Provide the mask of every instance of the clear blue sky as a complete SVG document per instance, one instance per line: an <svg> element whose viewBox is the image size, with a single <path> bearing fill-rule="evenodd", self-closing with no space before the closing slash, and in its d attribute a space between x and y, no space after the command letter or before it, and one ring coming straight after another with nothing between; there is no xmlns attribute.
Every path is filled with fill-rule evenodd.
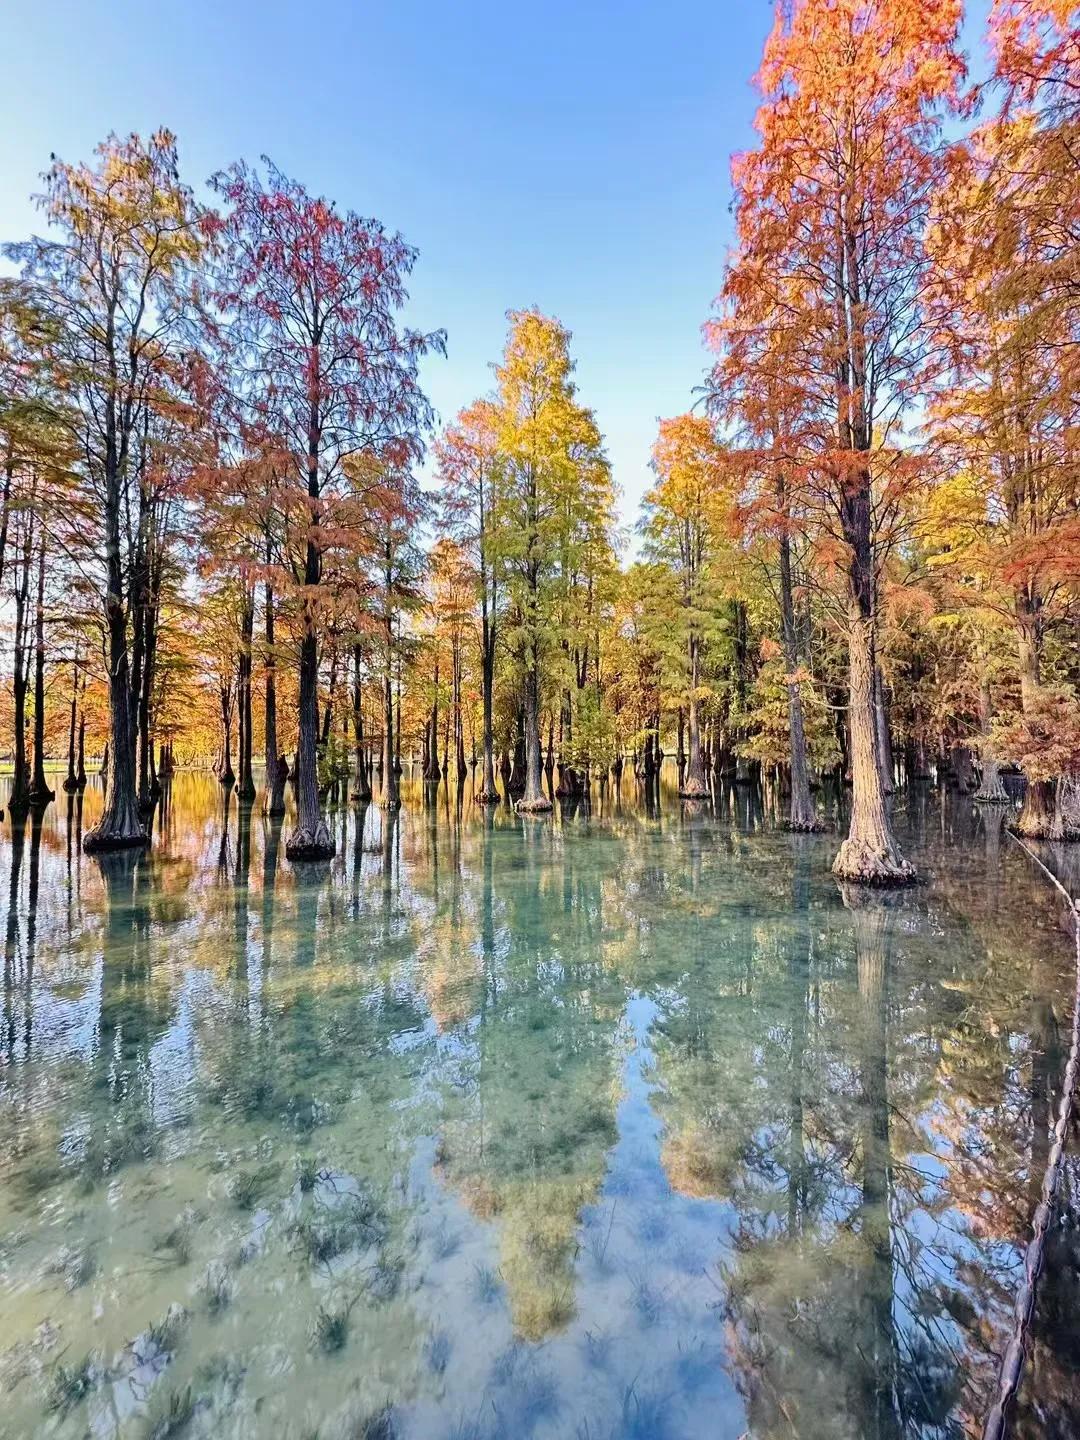
<svg viewBox="0 0 1080 1440"><path fill-rule="evenodd" d="M105 134L167 125L178 134L184 177L199 189L209 174L237 158L265 154L311 189L399 229L419 250L410 319L448 330L449 358L426 365L426 388L444 420L490 387L490 364L502 349L507 309L537 304L572 328L581 398L596 410L630 521L648 477L646 467L657 418L686 409L706 363L699 330L718 288L731 231L728 156L752 142L753 75L771 19L771 0L583 0L524 5L508 0L194 0L168 5L121 0L21 0L6 24L0 100L0 240L19 239L40 223L28 199L53 150L68 160L84 159Z"/></svg>

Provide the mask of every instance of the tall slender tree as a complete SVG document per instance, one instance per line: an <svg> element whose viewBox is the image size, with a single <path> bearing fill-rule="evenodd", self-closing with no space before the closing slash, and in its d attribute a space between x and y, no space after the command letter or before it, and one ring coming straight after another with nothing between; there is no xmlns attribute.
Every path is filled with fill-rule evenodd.
<svg viewBox="0 0 1080 1440"><path fill-rule="evenodd" d="M595 419L576 399L569 331L558 321L533 310L510 313L510 331L502 361L497 368L500 458L495 513L493 519L494 551L507 568L509 593L517 618L510 641L517 655L522 675L525 752L524 792L517 806L521 812L541 812L552 808L543 788L540 718L545 670L559 638L554 620L558 578L568 524L578 512L578 501L587 491L582 484L607 468Z"/></svg>
<svg viewBox="0 0 1080 1440"><path fill-rule="evenodd" d="M499 638L504 581L498 548L492 537L492 512L497 484L499 414L492 400L482 400L463 410L437 441L435 451L442 483L443 516L446 527L464 549L475 573L480 615L480 646L483 719L481 786L473 798L480 804L498 803L494 766L494 696L496 653Z"/></svg>
<svg viewBox="0 0 1080 1440"><path fill-rule="evenodd" d="M646 554L670 580L671 603L662 607L662 625L669 645L678 648L677 687L680 709L685 706L688 719L688 757L679 792L686 798L703 798L709 794L702 751L701 707L705 692L702 659L704 646L719 625L732 578L730 524L733 497L732 467L714 433L712 422L705 416L690 414L661 422L651 461L656 483L644 498L642 525Z"/></svg>
<svg viewBox="0 0 1080 1440"><path fill-rule="evenodd" d="M39 202L57 238L39 237L7 250L23 267L24 280L33 305L48 321L41 340L57 385L66 400L64 415L79 481L76 508L82 567L94 575L105 620L110 705L110 761L104 810L100 822L84 836L84 849L99 850L145 845L149 838L139 813L136 780L138 696L132 685L132 649L137 624L139 527L127 523L138 506L139 465L145 462L145 437L181 344L183 283L201 251L197 209L188 189L180 183L175 138L164 129L148 137L110 138L99 147L94 165L51 164Z"/></svg>
<svg viewBox="0 0 1080 1440"><path fill-rule="evenodd" d="M445 348L442 332L422 334L398 324L416 252L378 222L336 208L268 164L266 177L241 164L213 179L226 209L209 223L216 255L212 290L216 326L235 368L229 386L249 435L287 455L290 464L276 497L281 508L282 562L278 582L288 586L299 609L299 722L296 785L297 819L285 849L292 860L332 855L335 845L321 812L318 781L318 683L322 637L335 604L332 581L336 566L350 568L361 520L347 474L347 461L367 454L399 467L419 459L432 412L418 384L418 364L425 353Z"/></svg>
<svg viewBox="0 0 1080 1440"><path fill-rule="evenodd" d="M837 877L879 884L905 883L913 874L894 837L877 752L875 629L882 569L890 547L889 521L914 473L901 442L904 416L928 380L928 329L921 305L928 264L924 240L932 194L941 173L941 117L959 104L964 68L957 46L961 1L839 0L827 5L797 0L779 5L757 80L763 96L756 123L761 143L735 163L739 249L725 285L731 343L769 331L769 343L748 347L769 360L771 378L779 359L809 423L800 427L798 461L844 574L853 803L849 832L834 865Z"/></svg>

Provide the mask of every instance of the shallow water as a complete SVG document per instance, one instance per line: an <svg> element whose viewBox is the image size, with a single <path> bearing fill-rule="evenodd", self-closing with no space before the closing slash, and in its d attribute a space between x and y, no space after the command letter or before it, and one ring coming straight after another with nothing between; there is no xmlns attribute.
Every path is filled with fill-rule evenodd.
<svg viewBox="0 0 1080 1440"><path fill-rule="evenodd" d="M645 805L630 779L592 810L523 821L407 785L407 808L389 822L376 808L336 810L337 858L325 868L287 864L280 829L225 803L211 776L179 775L158 816L150 855L87 859L78 840L101 806L96 790L1 838L5 978L0 1092L0 1434L15 1436L567 1437L651 1440L976 1436L994 1382L1056 1105L1070 1020L1072 952L1052 890L988 815L956 796L899 798L897 824L927 883L899 896L843 895L828 872L836 837L790 837L745 789L690 813L666 782L658 804ZM1080 1434L1079 1175L1070 1164L1015 1434L1035 1437Z"/></svg>

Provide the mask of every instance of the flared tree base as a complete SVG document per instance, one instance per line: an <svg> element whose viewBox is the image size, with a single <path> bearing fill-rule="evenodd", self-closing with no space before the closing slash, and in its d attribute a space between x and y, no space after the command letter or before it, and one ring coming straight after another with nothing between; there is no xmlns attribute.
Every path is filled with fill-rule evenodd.
<svg viewBox="0 0 1080 1440"><path fill-rule="evenodd" d="M326 823L321 821L316 826L298 826L287 840L285 849L286 857L291 861L315 861L330 859L335 854L335 846Z"/></svg>
<svg viewBox="0 0 1080 1440"><path fill-rule="evenodd" d="M804 834L812 834L823 833L826 828L824 823L815 817L808 819L789 819L786 823L786 827L791 833Z"/></svg>
<svg viewBox="0 0 1080 1440"><path fill-rule="evenodd" d="M1066 842L1071 843L1080 841L1080 827L1070 823L1059 810L1049 817L1032 816L1025 822L1022 814L1011 828L1014 834L1023 839L1061 843Z"/></svg>
<svg viewBox="0 0 1080 1440"><path fill-rule="evenodd" d="M63 783L63 789L64 793L71 794L76 793L81 788L78 778L74 776L68 776Z"/></svg>
<svg viewBox="0 0 1080 1440"><path fill-rule="evenodd" d="M1008 806L1011 802L1007 793L1003 789L996 793L992 792L986 793L976 792L973 797L973 802L978 804Z"/></svg>
<svg viewBox="0 0 1080 1440"><path fill-rule="evenodd" d="M473 796L474 803L485 805L501 803L501 797L497 790L482 790Z"/></svg>
<svg viewBox="0 0 1080 1440"><path fill-rule="evenodd" d="M888 846L875 846L856 837L850 837L844 841L833 865L833 874L837 879L861 885L877 887L898 887L914 884L918 878L914 869L895 848Z"/></svg>
<svg viewBox="0 0 1080 1440"><path fill-rule="evenodd" d="M83 849L86 854L104 853L144 848L150 845L150 835L145 831L141 830L136 833L99 827L87 832L83 840Z"/></svg>
<svg viewBox="0 0 1080 1440"><path fill-rule="evenodd" d="M1027 787L1022 808L1012 828L1017 835L1027 839L1044 840L1056 840L1062 838L1062 822L1058 805L1057 787L1054 781L1030 781Z"/></svg>
<svg viewBox="0 0 1080 1440"><path fill-rule="evenodd" d="M678 794L681 799L688 800L706 800L710 798L710 791L706 785L688 784L678 790Z"/></svg>
<svg viewBox="0 0 1080 1440"><path fill-rule="evenodd" d="M516 808L519 813L528 814L537 814L550 812L553 807L551 801L544 796L531 799L523 798L517 802Z"/></svg>

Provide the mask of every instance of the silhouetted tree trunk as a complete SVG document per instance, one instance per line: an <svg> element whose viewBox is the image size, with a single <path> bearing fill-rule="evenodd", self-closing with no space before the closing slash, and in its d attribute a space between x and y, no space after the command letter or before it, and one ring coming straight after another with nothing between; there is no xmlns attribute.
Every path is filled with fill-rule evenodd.
<svg viewBox="0 0 1080 1440"><path fill-rule="evenodd" d="M690 677L690 693L688 703L688 740L689 752L685 775L681 782L680 794L687 798L705 798L709 793L703 762L700 727L700 710L698 692L700 681L700 637L695 630L690 635L688 648ZM683 742L681 731L682 712L680 708L680 724L679 749L681 754ZM680 760L679 771L682 778L682 765Z"/></svg>
<svg viewBox="0 0 1080 1440"><path fill-rule="evenodd" d="M384 644L385 648L383 686L384 723L383 728L382 809L395 810L400 807L400 791L395 740L394 691L393 663L394 659L393 628L393 618L390 606L390 555L387 547L386 591L384 617Z"/></svg>
<svg viewBox="0 0 1080 1440"><path fill-rule="evenodd" d="M794 593L790 538L785 529L779 540L779 592L781 619L781 633L785 663L788 673L786 684L788 702L790 778L789 827L795 832L812 832L820 829L810 789L809 770L801 690L798 682L792 678L799 668L799 649L795 622ZM782 478L778 485L780 506L783 514L788 514L785 484Z"/></svg>
<svg viewBox="0 0 1080 1440"><path fill-rule="evenodd" d="M40 806L54 799L54 791L49 787L45 773L45 689L44 590L45 562L45 538L43 530L39 536L38 550L37 583L35 614L35 673L34 760L30 797L32 804Z"/></svg>
<svg viewBox="0 0 1080 1440"><path fill-rule="evenodd" d="M979 710L980 714L980 784L973 799L979 803L1008 805L1009 798L1001 778L999 765L992 752L989 741L992 716L991 694L989 681L984 674L980 684Z"/></svg>
<svg viewBox="0 0 1080 1440"><path fill-rule="evenodd" d="M296 824L286 843L286 857L295 860L325 859L333 855L335 846L322 812L318 784L318 686L319 650L315 615L306 603L303 609L303 625L299 659L298 696L298 740L294 781L297 809ZM320 517L319 441L323 423L314 400L308 429L307 486L313 525L318 525ZM309 529L305 552L304 584L308 595L317 594L322 578L322 555L314 534Z"/></svg>
<svg viewBox="0 0 1080 1440"><path fill-rule="evenodd" d="M265 788L264 809L268 817L279 817L285 814L285 786L288 775L288 767L285 757L278 749L276 693L275 602L271 584L267 580L264 590L264 628L265 646L264 669L265 690L264 701ZM268 559L270 554L270 548L268 543Z"/></svg>
<svg viewBox="0 0 1080 1440"><path fill-rule="evenodd" d="M460 636L455 633L452 644L452 705L454 732L456 773L459 784L465 779L467 771L464 742L464 731L462 711L462 672Z"/></svg>
<svg viewBox="0 0 1080 1440"><path fill-rule="evenodd" d="M29 687L28 644L29 631L28 616L33 547L30 511L20 517L23 529L19 554L16 563L14 594L15 606L15 620L13 646L13 694L14 728L13 741L14 763L12 786L9 798L9 808L13 815L25 815L30 805L30 784L26 750L26 699Z"/></svg>
<svg viewBox="0 0 1080 1440"><path fill-rule="evenodd" d="M148 845L150 839L139 814L135 780L136 755L131 703L129 657L124 609L120 596L123 583L119 558L119 525L109 518L106 525L107 535L114 534L116 538L108 541L110 582L105 610L108 638L110 737L103 773L106 778L106 795L103 815L97 826L84 835L83 848L88 853Z"/></svg>
<svg viewBox="0 0 1080 1440"><path fill-rule="evenodd" d="M256 794L253 772L253 698L252 691L255 591L245 590L241 615L241 637L238 696L239 726L239 756L238 795L242 801L251 802Z"/></svg>
<svg viewBox="0 0 1080 1440"><path fill-rule="evenodd" d="M73 793L79 789L78 773L76 768L77 752L79 678L79 659L77 649L73 664L72 689L69 713L69 728L67 766L67 771L63 786L65 793Z"/></svg>
<svg viewBox="0 0 1080 1440"><path fill-rule="evenodd" d="M235 774L232 767L232 720L234 705L234 694L232 678L219 679L219 700L222 725L222 754L218 772L219 781L222 786L231 790L235 782Z"/></svg>
<svg viewBox="0 0 1080 1440"><path fill-rule="evenodd" d="M362 707L362 648L360 644L353 644L353 721L355 757L352 798L359 803L366 804L370 802L372 795L366 760Z"/></svg>
<svg viewBox="0 0 1080 1440"><path fill-rule="evenodd" d="M474 798L480 803L497 803L500 797L496 787L495 772L493 726L493 699L496 644L496 624L493 605L489 610L486 578L486 562L481 549L481 650L483 729L483 763L481 788Z"/></svg>
<svg viewBox="0 0 1080 1440"><path fill-rule="evenodd" d="M433 693L432 704L428 719L424 776L426 782L434 784L440 780L441 774L438 757L438 745L439 741L438 728L439 709L438 700L439 672L439 660L437 652L434 658Z"/></svg>
<svg viewBox="0 0 1080 1440"><path fill-rule="evenodd" d="M80 710L78 745L78 755L77 788L80 792L86 789L87 775L85 765L85 709ZM83 683L83 706L85 706L85 677Z"/></svg>

